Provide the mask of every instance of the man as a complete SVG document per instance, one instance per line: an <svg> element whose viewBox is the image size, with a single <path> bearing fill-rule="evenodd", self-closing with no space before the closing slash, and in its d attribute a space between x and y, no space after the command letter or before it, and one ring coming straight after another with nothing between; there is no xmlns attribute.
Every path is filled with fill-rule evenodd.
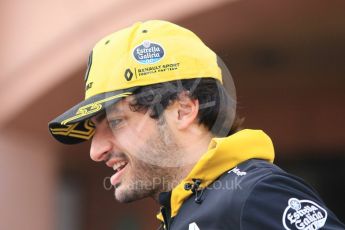
<svg viewBox="0 0 345 230"><path fill-rule="evenodd" d="M85 79L86 99L49 123L50 132L58 140L67 144L73 144L92 138L90 153L91 159L98 162L103 162L115 171L110 180L115 189L115 198L121 202L129 202L148 197L156 199L162 206L158 219L162 221L164 229L295 229L345 229L345 227L325 205L316 193L300 179L285 172L273 164L274 152L271 140L265 133L259 130L238 130L235 114L235 93L230 80L230 88L225 85L230 76L214 52L207 47L195 34L188 30L168 22L156 20L139 23L110 35L99 41L91 53Z"/></svg>

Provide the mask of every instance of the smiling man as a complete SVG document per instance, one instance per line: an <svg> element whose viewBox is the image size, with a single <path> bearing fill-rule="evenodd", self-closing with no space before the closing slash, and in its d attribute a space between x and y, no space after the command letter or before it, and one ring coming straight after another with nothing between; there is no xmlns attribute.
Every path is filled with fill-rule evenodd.
<svg viewBox="0 0 345 230"><path fill-rule="evenodd" d="M162 228L175 230L190 229L205 229L210 230L235 229L345 229L343 225L327 207L316 193L300 179L289 174L273 164L274 152L272 141L262 130L239 130L235 112L236 108L235 90L230 74L215 53L211 50L191 31L168 22L155 20L136 24L107 36L98 42L90 54L88 67L85 77L85 100L75 106L49 123L50 132L59 141L66 144L73 144L91 139L90 158L97 162L103 162L115 171L109 180L115 189L115 198L120 202L129 202L152 196L162 207L158 218L162 223Z"/></svg>
<svg viewBox="0 0 345 230"><path fill-rule="evenodd" d="M191 165L185 168L177 167L172 167L171 163L183 165L186 153L180 149L179 144L182 144L172 133L168 123L162 119L156 120L152 119L148 112L142 113L133 111L133 96L129 96L109 108L106 114L103 113L90 119L96 126L96 131L93 136L90 153L91 158L95 161L104 161L106 165L114 169L114 174L110 179L111 184L115 187L115 198L121 202L128 202L150 196L158 198L158 194L167 188L172 189L167 183L173 183L182 180L185 175L190 171ZM166 114L173 110L174 105L171 105ZM195 151L189 157L195 157L196 153ZM201 149L198 154L201 155Z"/></svg>

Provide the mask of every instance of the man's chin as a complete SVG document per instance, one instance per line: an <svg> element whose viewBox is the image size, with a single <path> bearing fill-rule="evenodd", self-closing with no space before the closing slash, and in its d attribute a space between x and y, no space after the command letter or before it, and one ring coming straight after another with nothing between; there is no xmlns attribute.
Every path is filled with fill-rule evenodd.
<svg viewBox="0 0 345 230"><path fill-rule="evenodd" d="M148 195L146 195L142 192L144 191L138 191L126 189L119 187L115 189L114 195L116 200L121 203L128 203L142 199L146 197L148 197Z"/></svg>

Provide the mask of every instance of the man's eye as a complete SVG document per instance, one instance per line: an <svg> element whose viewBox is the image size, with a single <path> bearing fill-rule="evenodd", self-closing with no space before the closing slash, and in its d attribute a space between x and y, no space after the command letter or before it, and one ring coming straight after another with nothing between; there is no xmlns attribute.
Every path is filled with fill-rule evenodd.
<svg viewBox="0 0 345 230"><path fill-rule="evenodd" d="M111 119L113 120L109 120L109 124L110 128L114 129L119 127L119 125L124 121L121 119Z"/></svg>

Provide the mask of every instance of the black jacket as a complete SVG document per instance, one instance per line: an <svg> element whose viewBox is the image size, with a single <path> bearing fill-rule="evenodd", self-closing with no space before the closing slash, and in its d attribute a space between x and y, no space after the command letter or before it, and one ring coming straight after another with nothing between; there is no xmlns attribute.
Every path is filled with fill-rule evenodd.
<svg viewBox="0 0 345 230"><path fill-rule="evenodd" d="M175 230L244 230L261 229L265 230L276 229L345 229L345 227L329 209L325 205L316 192L301 179L287 173L275 165L266 161L257 159L252 159L244 162L224 173L206 188L199 187L200 182L197 177L192 184L185 184L185 189L193 191L193 195L188 198L183 204L179 210L177 215L172 218L170 216L170 192L160 194L160 202L162 206L161 212L164 218L164 229Z"/></svg>

